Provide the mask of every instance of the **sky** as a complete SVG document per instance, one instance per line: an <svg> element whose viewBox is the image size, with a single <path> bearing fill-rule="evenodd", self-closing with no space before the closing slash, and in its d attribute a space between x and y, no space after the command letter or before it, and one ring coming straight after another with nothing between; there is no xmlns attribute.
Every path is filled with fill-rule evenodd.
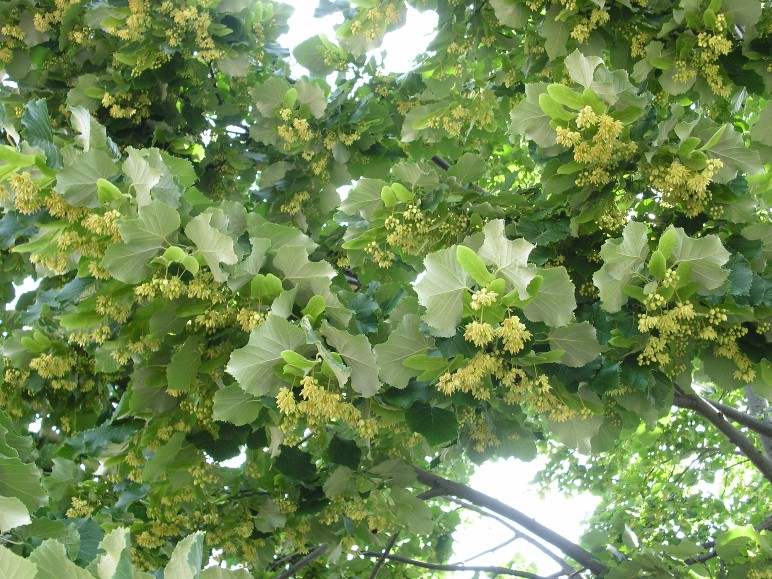
<svg viewBox="0 0 772 579"><path fill-rule="evenodd" d="M576 543L584 529L584 523L600 500L588 493L572 499L553 493L543 497L529 483L544 465L544 460L537 459L529 464L512 458L504 461L490 462L478 467L470 482L470 486L515 508ZM537 573L548 575L561 569L556 563L523 541L518 541L478 558L472 557L506 541L512 536L512 532L491 519L469 512L463 517L465 522L454 535L454 553L450 563L465 562L470 565L506 565L516 553L520 553L528 560L538 565ZM434 35L438 16L433 11L419 12L409 7L405 27L386 34L382 47L370 53L378 58L384 55L382 67L385 73L400 73L409 69L416 55L424 51ZM334 26L343 20L341 13L315 20L313 15L317 4L316 0L282 0L296 8L289 22L290 31L279 38L279 42L290 49L310 37L324 32L330 40L335 38ZM456 572L445 575L454 579L465 579L474 576L471 572ZM301 74L306 70L296 64L292 72Z"/></svg>

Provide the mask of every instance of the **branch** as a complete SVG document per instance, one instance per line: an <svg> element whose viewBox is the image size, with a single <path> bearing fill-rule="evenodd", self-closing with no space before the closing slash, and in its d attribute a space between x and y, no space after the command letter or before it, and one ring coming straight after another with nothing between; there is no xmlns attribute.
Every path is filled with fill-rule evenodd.
<svg viewBox="0 0 772 579"><path fill-rule="evenodd" d="M289 579L295 576L296 572L309 565L323 554L327 547L327 544L321 544L296 563L290 567L284 572L277 576L276 579Z"/></svg>
<svg viewBox="0 0 772 579"><path fill-rule="evenodd" d="M442 494L464 499L476 505L490 510L516 523L558 549L597 575L603 575L608 569L605 565L586 550L519 511L503 503L465 485L448 480L414 466L418 481L430 487L435 491L441 491Z"/></svg>
<svg viewBox="0 0 772 579"><path fill-rule="evenodd" d="M433 570L446 571L467 571L491 573L495 575L506 575L531 579L547 579L546 577L523 571L519 571L501 567L493 566L468 566L461 564L441 564L425 562L396 555L387 554L386 559L397 562ZM365 551L360 554L370 557L381 557L384 553Z"/></svg>
<svg viewBox="0 0 772 579"><path fill-rule="evenodd" d="M385 547L374 567L368 579L375 579L379 571L397 540L399 533L400 532L396 532Z"/></svg>
<svg viewBox="0 0 772 579"><path fill-rule="evenodd" d="M434 155L431 159L433 163L445 171L448 171L452 165L448 161L438 155ZM486 194L485 190L481 188L475 184L471 184L472 187L476 192Z"/></svg>
<svg viewBox="0 0 772 579"><path fill-rule="evenodd" d="M538 549L557 563L564 572L572 572L576 570L566 563L567 562L529 535L523 533L505 520L497 515L461 499L451 497L448 499L469 510L476 512L481 515L492 519L504 526L515 534L517 539L522 539Z"/></svg>
<svg viewBox="0 0 772 579"><path fill-rule="evenodd" d="M768 437L772 437L772 424L767 423L732 407L704 397L705 401L718 410L727 417L757 433Z"/></svg>
<svg viewBox="0 0 772 579"><path fill-rule="evenodd" d="M685 393L677 389L674 398L674 404L679 407L694 410L709 421L743 452L769 482L772 482L772 461L761 453L752 442L726 420L723 414L717 410L707 401L698 395Z"/></svg>

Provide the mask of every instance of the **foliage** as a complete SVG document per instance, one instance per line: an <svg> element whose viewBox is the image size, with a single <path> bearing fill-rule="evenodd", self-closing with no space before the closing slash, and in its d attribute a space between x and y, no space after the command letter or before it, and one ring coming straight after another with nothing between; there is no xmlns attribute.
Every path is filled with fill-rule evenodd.
<svg viewBox="0 0 772 579"><path fill-rule="evenodd" d="M405 19L405 0L320 0L317 14L343 13L335 40L313 36L293 51L309 75L291 79L287 50L278 44L292 9L278 2L105 0L98 2L14 0L0 4L0 64L7 78L0 87L0 129L9 144L0 147L0 290L7 304L25 277L40 282L2 315L4 367L0 396L0 494L3 568L107 578L178 565L173 573L195 573L209 554L262 575L305 560L308 571L359 577L374 565L363 553L387 551L444 562L458 514L420 496L414 465L464 479L473 463L501 457L533 458L538 447L568 461L566 447L594 455L611 478L581 477L609 506L586 545L609 575L715 573L721 564L737 577L762 573L772 557L768 530L754 529L769 511L751 512L749 496L767 493L769 482L751 467L732 480L739 505L688 514L688 525L674 526L654 520L655 510L624 503L644 467L630 456L658 463L669 450L718 448L697 457L709 482L737 450L688 412L672 413L673 396L691 393L695 377L737 404L743 386L770 398L771 240L770 121L769 5L758 0L408 0L411 7L438 13L438 34L412 72L385 76L368 52ZM687 488L659 473L654 498L668 502ZM623 521L633 509L651 536L641 543ZM245 452L246 462L235 469L220 463ZM715 556L696 562L704 544L715 545Z"/></svg>

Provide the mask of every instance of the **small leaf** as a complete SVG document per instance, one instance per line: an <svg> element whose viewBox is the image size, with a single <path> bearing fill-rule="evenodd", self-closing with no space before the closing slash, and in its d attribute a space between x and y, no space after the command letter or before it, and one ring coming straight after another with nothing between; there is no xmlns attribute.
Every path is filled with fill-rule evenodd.
<svg viewBox="0 0 772 579"><path fill-rule="evenodd" d="M652 253L648 265L649 270L658 280L662 281L665 277L667 268L666 264L666 260L663 253L657 250Z"/></svg>
<svg viewBox="0 0 772 579"><path fill-rule="evenodd" d="M459 263L478 285L482 287L486 286L496 279L494 275L490 273L482 259L471 249L462 245L456 247L456 257Z"/></svg>

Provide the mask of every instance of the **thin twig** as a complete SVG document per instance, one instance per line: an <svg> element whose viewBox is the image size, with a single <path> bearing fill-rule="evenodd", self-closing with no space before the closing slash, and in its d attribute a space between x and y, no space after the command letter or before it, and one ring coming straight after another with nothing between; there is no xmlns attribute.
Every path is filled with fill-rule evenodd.
<svg viewBox="0 0 772 579"><path fill-rule="evenodd" d="M588 551L519 511L504 503L462 484L444 478L414 466L418 481L430 487L436 491L442 491L442 494L464 499L476 505L490 510L521 526L531 533L552 545L597 575L602 575L609 569Z"/></svg>
<svg viewBox="0 0 772 579"><path fill-rule="evenodd" d="M451 168L451 164L446 160L438 155L434 155L431 159L433 163L445 171L447 171ZM476 192L484 194L487 192L476 184L471 184L471 186Z"/></svg>
<svg viewBox="0 0 772 579"><path fill-rule="evenodd" d="M375 579L379 571L397 540L399 533L400 532L396 532L385 547L381 555L375 565L368 579Z"/></svg>
<svg viewBox="0 0 772 579"><path fill-rule="evenodd" d="M309 565L323 554L327 547L327 544L321 544L303 558L275 578L278 579L289 579L294 576L297 571Z"/></svg>
<svg viewBox="0 0 772 579"><path fill-rule="evenodd" d="M456 564L466 564L487 554L492 553L514 542L523 537L518 533L514 533L510 538L496 545L478 553Z"/></svg>
<svg viewBox="0 0 772 579"><path fill-rule="evenodd" d="M548 579L546 577L523 571L494 566L470 566L454 564L442 564L426 562L396 555L388 554L385 559L397 562L433 570L446 571L466 571L490 573L494 575L506 575L531 579ZM379 557L383 554L379 552L363 551L361 555L369 557Z"/></svg>
<svg viewBox="0 0 772 579"><path fill-rule="evenodd" d="M705 562L717 556L717 553L715 547L715 541L709 541L702 546L711 549L706 553L697 557L686 559L684 562L688 565L692 565ZM772 516L770 516L753 528L758 532L760 532L767 529L772 528Z"/></svg>
<svg viewBox="0 0 772 579"><path fill-rule="evenodd" d="M685 393L677 388L674 398L674 404L679 407L694 410L705 418L727 437L726 438L741 450L768 481L772 483L772 461L763 454L746 436L727 421L722 413L717 410L707 401L698 395Z"/></svg>
<svg viewBox="0 0 772 579"><path fill-rule="evenodd" d="M466 501L453 497L448 497L449 500L467 509L494 520L515 534L517 538L522 539L538 549L557 563L564 572L573 572L575 569L560 557L538 541L529 535L524 533L512 525L506 520L491 512Z"/></svg>

